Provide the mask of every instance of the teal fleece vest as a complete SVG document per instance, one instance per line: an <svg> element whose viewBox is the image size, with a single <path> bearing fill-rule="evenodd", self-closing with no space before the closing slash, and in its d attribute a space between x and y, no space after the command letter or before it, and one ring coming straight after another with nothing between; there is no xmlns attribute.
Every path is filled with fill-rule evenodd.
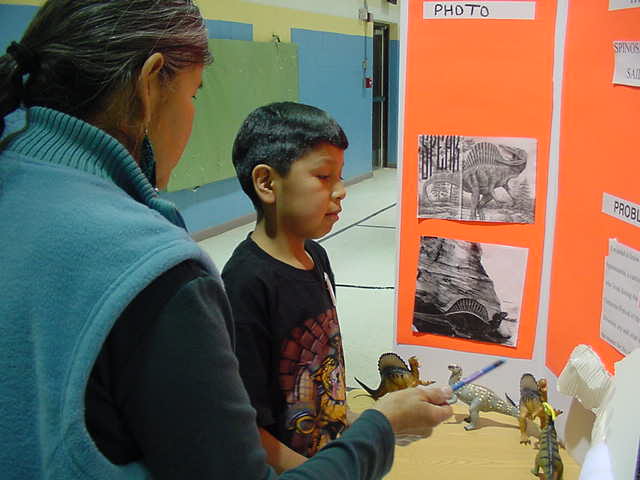
<svg viewBox="0 0 640 480"><path fill-rule="evenodd" d="M196 259L218 276L209 259L183 230L166 219L179 223L179 216L173 207L159 199L133 160L116 140L90 125L55 111L36 107L28 110L29 127L13 139L0 158L0 479L137 479L149 476L142 465L114 466L98 451L85 427L84 398L88 377L102 345L116 319L141 290L162 273L186 259Z"/></svg>

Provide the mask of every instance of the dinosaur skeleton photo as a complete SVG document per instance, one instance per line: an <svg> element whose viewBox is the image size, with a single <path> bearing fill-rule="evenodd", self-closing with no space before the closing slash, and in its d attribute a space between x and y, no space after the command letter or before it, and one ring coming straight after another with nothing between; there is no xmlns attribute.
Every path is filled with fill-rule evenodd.
<svg viewBox="0 0 640 480"><path fill-rule="evenodd" d="M536 174L536 140L527 138L507 138L430 135L419 135L418 140L419 169L418 182L418 217L507 223L534 223Z"/></svg>

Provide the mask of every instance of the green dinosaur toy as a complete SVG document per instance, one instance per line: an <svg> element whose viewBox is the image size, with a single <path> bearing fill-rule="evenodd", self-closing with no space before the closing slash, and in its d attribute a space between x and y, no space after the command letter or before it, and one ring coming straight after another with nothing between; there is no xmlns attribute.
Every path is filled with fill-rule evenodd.
<svg viewBox="0 0 640 480"><path fill-rule="evenodd" d="M563 480L563 464L559 452L559 444L554 424L555 414L547 403L544 407L545 412L549 417L548 422L541 432L538 452L535 459L534 466L531 472L541 480Z"/></svg>

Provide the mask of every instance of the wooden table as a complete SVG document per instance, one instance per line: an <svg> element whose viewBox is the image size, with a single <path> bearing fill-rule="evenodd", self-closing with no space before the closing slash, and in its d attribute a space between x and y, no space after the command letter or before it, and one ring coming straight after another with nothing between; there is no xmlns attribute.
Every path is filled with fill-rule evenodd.
<svg viewBox="0 0 640 480"><path fill-rule="evenodd" d="M467 406L459 402L453 406L454 416L439 426L430 437L402 447L396 447L394 466L386 479L393 480L408 480L412 479L431 480L536 480L535 476L530 472L537 452L532 445L524 446L519 443L519 432L517 419L496 413L481 413L477 430L465 431L463 419L468 413ZM362 394L364 390L356 389L348 392L348 403L353 412L360 412L373 404L373 400L364 396L355 397ZM564 449L560 451L564 466L564 480L578 480L580 468Z"/></svg>

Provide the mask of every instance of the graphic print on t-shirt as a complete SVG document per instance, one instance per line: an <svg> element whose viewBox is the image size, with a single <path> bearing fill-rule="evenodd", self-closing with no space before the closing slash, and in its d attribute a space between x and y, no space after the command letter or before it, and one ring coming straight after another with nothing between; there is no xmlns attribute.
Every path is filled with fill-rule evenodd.
<svg viewBox="0 0 640 480"><path fill-rule="evenodd" d="M294 328L283 342L280 361L279 376L280 384L286 399L285 428L291 433L289 447L308 457L313 455L332 439L345 429L346 423L346 392L344 376L344 364L340 332L335 309L330 309L316 318L305 321L303 325Z"/></svg>

